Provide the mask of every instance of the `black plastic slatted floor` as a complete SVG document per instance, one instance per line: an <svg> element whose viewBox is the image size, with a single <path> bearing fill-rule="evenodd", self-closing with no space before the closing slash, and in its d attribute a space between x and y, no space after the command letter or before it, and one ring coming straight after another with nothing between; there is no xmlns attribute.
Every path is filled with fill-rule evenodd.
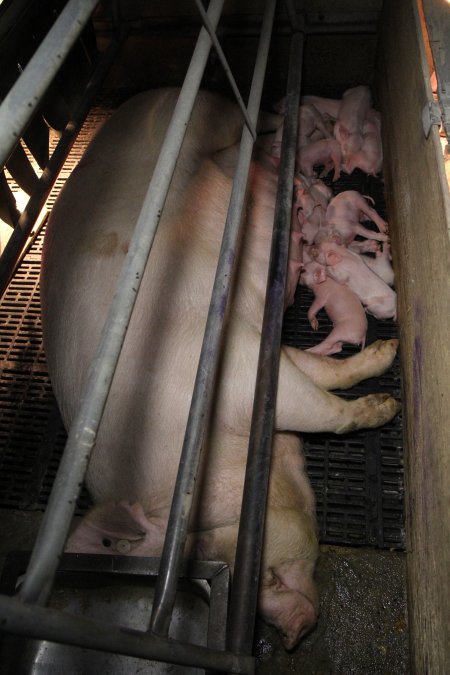
<svg viewBox="0 0 450 675"><path fill-rule="evenodd" d="M47 373L41 333L38 279L42 239L41 234L36 239L4 297L0 309L0 507L24 510L43 510L47 502L66 438ZM399 416L393 422L378 430L359 432L340 437L329 434L304 435L309 475L316 494L320 539L324 543L399 549L404 548L402 447L401 420ZM319 314L320 330L314 335L305 316L313 295L299 286L295 303L286 313L283 339L286 344L304 348L315 344L327 335L331 327L324 313ZM355 189L374 198L376 209L384 215L383 186L381 180L356 172L349 176L344 176L334 184L333 190ZM344 395L355 396L376 391L387 391L400 398L399 366L397 360L390 372L375 381L366 381ZM95 127L109 115L111 111L97 109L88 119L64 169L66 176L78 160ZM367 343L379 338L396 337L396 328L393 322L370 320ZM78 514L89 507L89 497L84 491L78 502ZM51 206L64 179L64 174L55 188L49 201ZM346 346L342 355L354 354L355 348Z"/></svg>
<svg viewBox="0 0 450 675"><path fill-rule="evenodd" d="M304 445L309 475L316 493L318 518L321 541L327 543L361 545L398 549L404 548L402 418L398 415L391 423L379 429L356 432L340 437L330 434L303 434ZM301 348L308 348L322 341L333 327L324 311L318 313L319 331L313 332L306 315L314 296L308 288L298 286L294 305L286 311L282 340L287 344ZM336 194L344 190L356 190L375 199L374 208L385 218L386 212L382 180L357 170L349 176L344 174L333 184L327 177L325 181ZM399 360L397 356L391 369L380 377L364 381L341 395L348 397L354 397L376 392L391 393L397 399L401 399L401 390ZM397 338L397 328L393 321L381 321L369 316L366 345L378 339ZM336 358L352 355L359 350L348 344Z"/></svg>

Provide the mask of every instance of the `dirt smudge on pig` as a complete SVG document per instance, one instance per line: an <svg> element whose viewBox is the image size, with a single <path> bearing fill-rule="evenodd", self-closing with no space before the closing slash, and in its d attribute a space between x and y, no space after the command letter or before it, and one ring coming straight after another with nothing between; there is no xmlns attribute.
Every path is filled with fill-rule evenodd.
<svg viewBox="0 0 450 675"><path fill-rule="evenodd" d="M91 254L98 258L105 257L111 257L115 255L119 246L119 238L117 232L110 232L98 231L94 233L88 243L86 243L86 252ZM123 246L121 246L121 247L123 251Z"/></svg>

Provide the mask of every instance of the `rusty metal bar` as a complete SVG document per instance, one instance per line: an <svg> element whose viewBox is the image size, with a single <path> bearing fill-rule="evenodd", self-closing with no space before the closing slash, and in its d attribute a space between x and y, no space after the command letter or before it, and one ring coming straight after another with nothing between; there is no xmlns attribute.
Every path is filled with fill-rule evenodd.
<svg viewBox="0 0 450 675"><path fill-rule="evenodd" d="M5 632L23 636L105 651L112 651L125 655L224 672L238 673L242 675L254 675L254 661L252 657L237 656L228 652L190 644L168 638L150 636L146 633L121 626L77 616L59 610L27 605L15 597L0 596L0 624Z"/></svg>
<svg viewBox="0 0 450 675"><path fill-rule="evenodd" d="M69 431L68 439L44 517L40 528L27 572L20 591L20 597L28 602L45 603L48 598L73 515L77 498L80 491L105 405L126 332L175 167L211 47L211 41L205 29L202 29L171 120L134 232L114 296L93 361L89 370L80 408ZM218 23L224 0L211 0L209 12L211 22Z"/></svg>
<svg viewBox="0 0 450 675"><path fill-rule="evenodd" d="M150 629L158 634L167 635L176 592L178 570L183 554L196 477L203 443L208 424L208 416L213 396L215 382L220 356L220 350L227 306L231 288L236 249L241 231L240 226L248 174L253 146L253 139L246 126L243 131L239 154L216 274L190 410L162 556L160 573L156 587ZM275 10L276 0L267 0L248 106L250 117L255 125L258 116Z"/></svg>
<svg viewBox="0 0 450 675"><path fill-rule="evenodd" d="M251 654L252 648L264 531L264 525L271 457L279 366L284 299L288 259L295 159L304 37L303 32L296 32L292 36L283 134L270 263L255 392L249 447L231 598L228 628L227 646L234 654Z"/></svg>
<svg viewBox="0 0 450 675"><path fill-rule="evenodd" d="M4 165L41 101L48 87L64 61L71 48L82 31L99 0L71 0L64 8L47 35L18 79L3 101L0 107L0 166Z"/></svg>
<svg viewBox="0 0 450 675"><path fill-rule="evenodd" d="M200 0L195 0L196 5L205 27L209 34L217 54L228 79L238 104L244 117L247 126L255 142L256 138L256 130L255 126L250 119L247 109L241 96L235 80L233 76L224 53L219 42L215 32L211 24Z"/></svg>

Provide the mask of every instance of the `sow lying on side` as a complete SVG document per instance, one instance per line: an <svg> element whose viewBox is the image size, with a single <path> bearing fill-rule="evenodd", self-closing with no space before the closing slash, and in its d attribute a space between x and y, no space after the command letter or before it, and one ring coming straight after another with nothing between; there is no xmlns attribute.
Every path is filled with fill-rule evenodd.
<svg viewBox="0 0 450 675"><path fill-rule="evenodd" d="M165 531L231 187L235 152L229 149L239 140L243 121L237 107L215 95L202 92L198 98L142 284L88 470L87 485L97 505L69 540L68 551L160 555ZM69 427L80 399L85 375L96 345L167 125L179 93L174 89L143 93L126 103L99 132L59 197L47 229L41 282L45 344L52 381L65 424ZM282 347L276 419L259 607L265 619L279 628L286 648L294 647L302 634L317 621L318 601L312 571L318 554L313 495L305 473L301 444L295 432L331 431L337 433L384 424L396 414L400 405L388 395L379 393L347 402L327 392L382 373L391 365L398 344L394 341L378 342L344 361ZM196 498L186 554L197 558L223 560L233 567L259 345L277 178L273 163L259 160L252 163L245 231L222 359L220 380Z"/></svg>

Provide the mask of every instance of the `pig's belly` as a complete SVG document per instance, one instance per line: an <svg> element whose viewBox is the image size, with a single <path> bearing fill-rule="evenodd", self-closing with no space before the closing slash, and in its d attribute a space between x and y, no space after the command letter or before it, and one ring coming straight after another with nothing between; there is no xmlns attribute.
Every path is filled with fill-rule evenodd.
<svg viewBox="0 0 450 675"><path fill-rule="evenodd" d="M167 248L157 240L151 256L156 260L166 260L166 264L151 266L144 276L90 462L86 480L89 492L96 503L117 500L140 501L146 513L164 516L169 508L190 405L215 269L215 259L208 266L206 254L202 253L202 271L199 275L199 261L185 261L194 277L184 274L178 277ZM70 426L78 407L86 374L97 343L124 255L117 260L81 255L78 262L74 251L72 279L67 280L68 271L56 268L52 274L56 297L48 306L54 306L65 273L65 301L46 323L45 336L51 377L66 428ZM246 447L241 441L248 433L257 356L257 349L247 335L244 320L230 321L231 340L235 348L226 350L221 369L221 380L214 408L215 412L211 433L215 437L208 450L209 472L217 488L217 474L229 483ZM229 466L210 458L223 450ZM240 490L243 468L236 472L235 489Z"/></svg>

